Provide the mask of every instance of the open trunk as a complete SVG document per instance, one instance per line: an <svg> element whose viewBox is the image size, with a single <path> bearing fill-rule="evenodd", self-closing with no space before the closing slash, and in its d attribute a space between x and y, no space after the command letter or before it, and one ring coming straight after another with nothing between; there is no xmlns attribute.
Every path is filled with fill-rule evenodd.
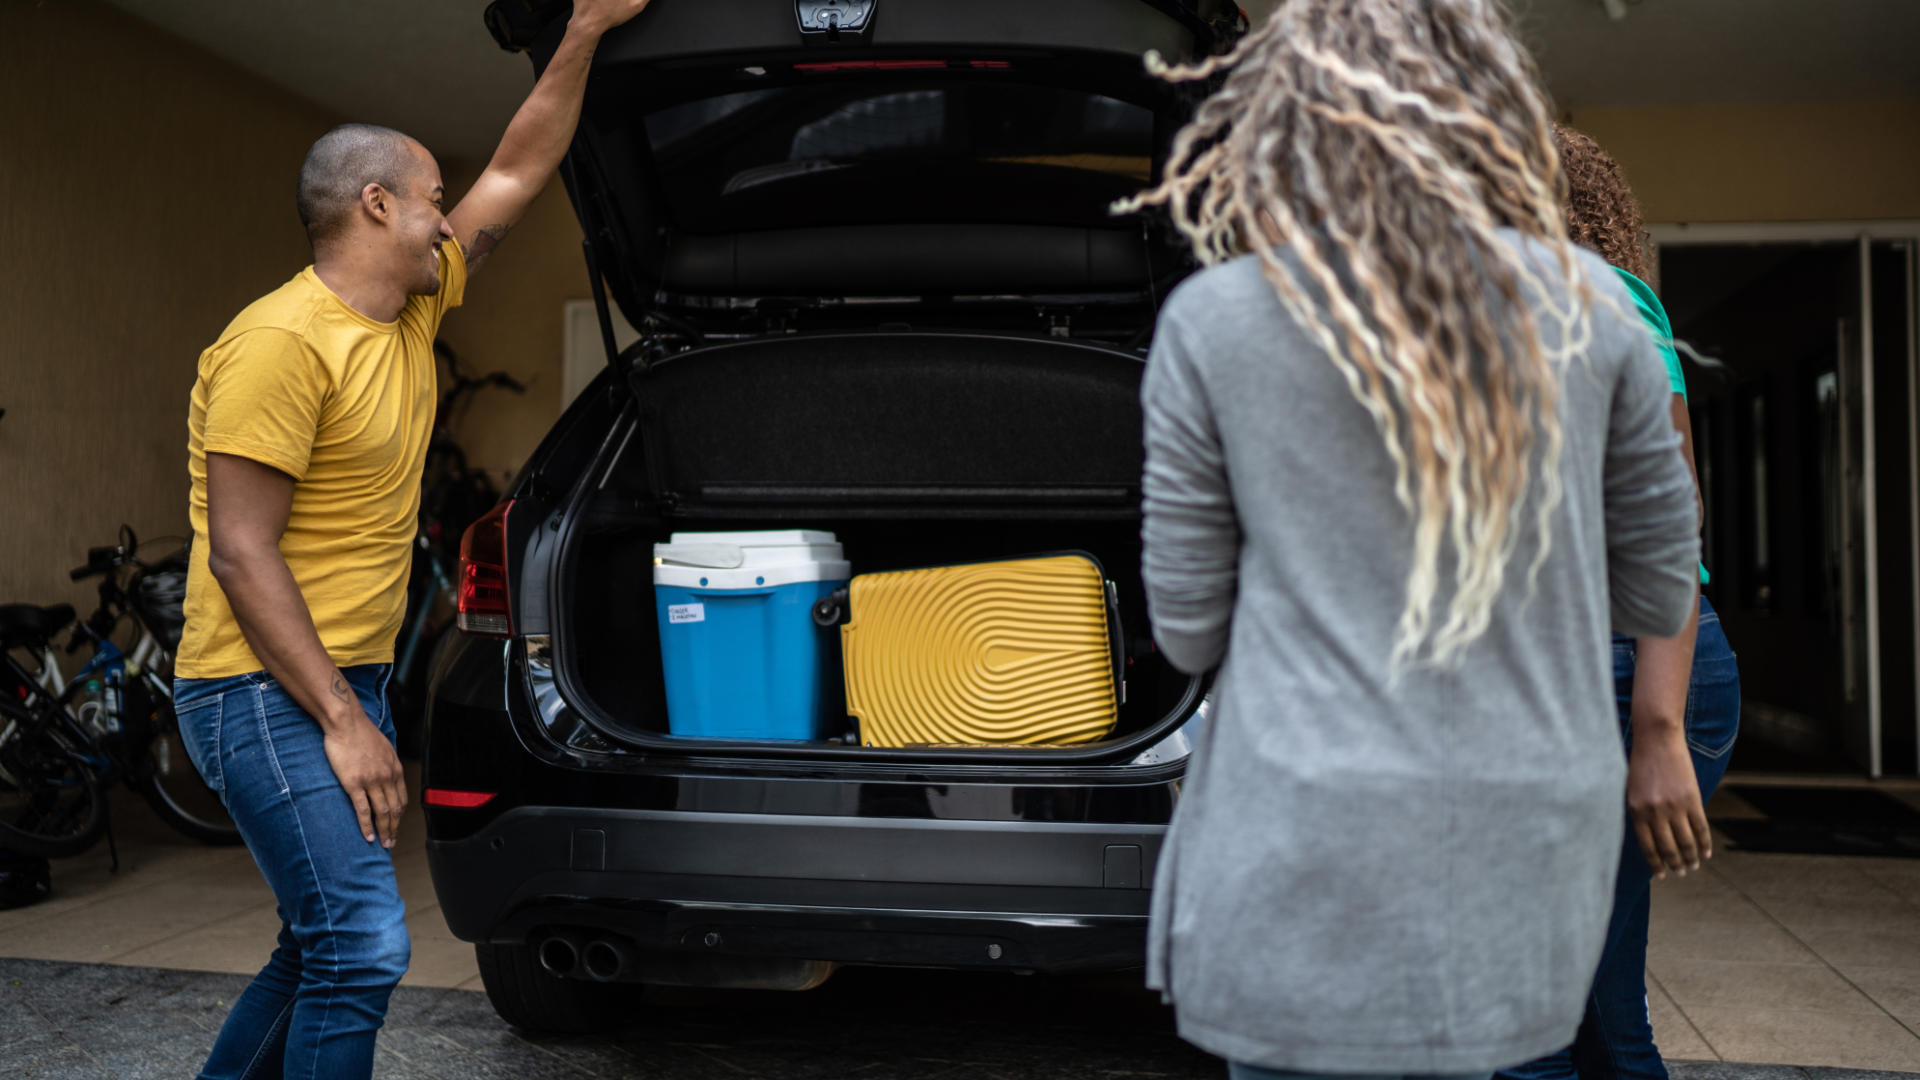
<svg viewBox="0 0 1920 1080"><path fill-rule="evenodd" d="M1166 278L1179 276L1183 246L1176 234L1109 213L1112 203L1151 185L1195 97L1191 89L1149 76L1142 55L1188 60L1230 47L1245 23L1233 0L806 0L796 5L753 0L657 4L600 43L574 143L561 173L581 222L595 284L634 327L766 334L875 326L874 304L947 313L946 325L1057 326L1133 338L1148 326ZM566 5L560 0L495 0L487 20L501 46L526 52L543 71L562 38ZM846 17L845 33L815 34L811 18Z"/></svg>
<svg viewBox="0 0 1920 1080"><path fill-rule="evenodd" d="M658 4L602 41L563 178L581 223L610 366L634 397L561 516L545 614L555 686L588 727L554 734L635 746L700 748L700 741L669 738L653 595L651 546L677 530L832 529L859 573L1076 550L1092 553L1118 588L1128 659L1119 727L1107 741L1074 748L871 750L844 744L723 744L733 755L1125 763L1194 712L1201 690L1154 655L1139 573L1140 356L1161 299L1189 267L1179 236L1110 208L1155 181L1197 91L1150 76L1143 53L1183 62L1229 48L1246 24L1232 0L801 0L704 0ZM545 67L561 39L566 6L556 0L495 0L487 17L498 42ZM614 348L613 308L642 333L635 348Z"/></svg>
<svg viewBox="0 0 1920 1080"><path fill-rule="evenodd" d="M930 750L863 749L836 743L779 744L790 752L819 751L888 758L1013 756L1038 761L1127 759L1190 715L1199 698L1197 682L1172 670L1153 649L1139 570L1140 360L1138 354L1061 339L946 333L872 333L750 339L688 351L632 373L635 399L603 460L588 473L568 513L553 596L554 659L566 695L593 730L619 744L648 745L668 737L652 579L652 545L676 531L806 527L835 531L857 573L991 560L1066 549L1092 553L1118 588L1124 637L1126 697L1115 732L1101 743L1065 748Z"/></svg>

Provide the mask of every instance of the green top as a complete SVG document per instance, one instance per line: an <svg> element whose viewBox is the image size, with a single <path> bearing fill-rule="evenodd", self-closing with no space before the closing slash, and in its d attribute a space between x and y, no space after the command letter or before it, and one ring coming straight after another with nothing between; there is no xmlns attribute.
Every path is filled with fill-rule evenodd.
<svg viewBox="0 0 1920 1080"><path fill-rule="evenodd" d="M1616 272L1627 287L1641 316L1653 332L1656 346L1665 362L1672 391L1686 398L1685 378L1673 341L1671 325L1660 301L1650 286L1628 271L1615 267Z"/></svg>
<svg viewBox="0 0 1920 1080"><path fill-rule="evenodd" d="M1616 272L1626 286L1640 315L1652 331L1655 344L1666 366L1671 389L1685 400L1687 396L1684 374L1674 344L1670 322L1659 299L1650 286L1628 271L1615 267ZM1700 570L1700 580L1703 585L1709 583L1711 577L1702 563Z"/></svg>

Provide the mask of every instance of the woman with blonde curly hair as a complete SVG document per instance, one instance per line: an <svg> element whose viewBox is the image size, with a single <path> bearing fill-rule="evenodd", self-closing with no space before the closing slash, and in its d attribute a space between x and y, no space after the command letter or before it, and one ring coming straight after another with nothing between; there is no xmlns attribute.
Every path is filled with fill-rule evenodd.
<svg viewBox="0 0 1920 1080"><path fill-rule="evenodd" d="M1738 664L1710 601L1702 594L1697 616L1676 638L1615 636L1612 649L1619 722L1629 758L1627 802L1631 834L1624 843L1604 952L1575 1041L1564 1050L1502 1073L1512 1080L1666 1079L1668 1075L1650 1029L1645 983L1651 877L1673 871L1683 874L1713 852L1704 806L1725 771L1738 728L1740 701ZM1649 283L1650 247L1640 208L1618 164L1587 135L1556 124L1556 144L1568 182L1568 225L1574 242L1605 257L1627 287L1668 368L1671 420L1682 437L1682 459L1693 462L1685 380L1665 311ZM1702 566L1702 586L1710 579Z"/></svg>
<svg viewBox="0 0 1920 1080"><path fill-rule="evenodd" d="M1146 372L1144 571L1155 634L1168 660L1189 673L1217 669L1212 720L1196 737L1180 804L1156 871L1147 981L1170 996L1184 1037L1228 1059L1238 1078L1292 1073L1478 1076L1561 1048L1572 1040L1603 945L1623 831L1620 802L1625 776L1608 677L1609 633L1676 634L1694 609L1697 524L1692 479L1680 458L1661 362L1621 283L1601 260L1569 243L1548 103L1496 0L1289 0L1226 56L1162 73L1175 80L1222 79L1175 141L1164 182L1120 208L1164 207L1206 265L1165 303Z"/></svg>

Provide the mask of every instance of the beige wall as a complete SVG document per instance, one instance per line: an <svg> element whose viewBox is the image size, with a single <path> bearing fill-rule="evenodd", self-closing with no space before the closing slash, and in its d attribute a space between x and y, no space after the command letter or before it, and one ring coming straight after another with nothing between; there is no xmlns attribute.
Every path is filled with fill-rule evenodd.
<svg viewBox="0 0 1920 1080"><path fill-rule="evenodd" d="M0 100L8 103L0 137L0 404L0 600L89 602L91 590L66 580L89 546L111 543L122 521L146 536L184 533L186 524L185 419L197 355L243 305L291 277L309 257L292 203L293 180L305 148L332 120L323 112L91 0L9 6L11 47L0 73Z"/></svg>
<svg viewBox="0 0 1920 1080"><path fill-rule="evenodd" d="M1622 163L1651 223L1920 219L1920 101L1863 102L1585 109L1572 112L1572 123L1590 134Z"/></svg>
<svg viewBox="0 0 1920 1080"><path fill-rule="evenodd" d="M146 538L184 534L186 522L185 413L197 355L244 305L281 284L311 260L291 199L297 167L313 138L341 119L94 0L17 6L14 59L0 70L0 99L11 103L0 138L0 341L0 498L0 601L92 603L91 586L68 583L65 570L83 561L86 547L111 543L122 521ZM564 300L589 295L577 230L561 186L555 182L470 288L466 305L449 318L442 332L477 373L504 368L530 385L524 398L486 390L455 429L477 462L501 479L522 462L561 408L561 319ZM478 171L472 164L447 160L442 168L456 196Z"/></svg>

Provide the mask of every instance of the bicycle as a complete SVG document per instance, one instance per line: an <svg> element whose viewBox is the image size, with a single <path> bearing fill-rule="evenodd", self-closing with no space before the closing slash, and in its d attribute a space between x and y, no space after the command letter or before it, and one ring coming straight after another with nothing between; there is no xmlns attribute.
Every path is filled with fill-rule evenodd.
<svg viewBox="0 0 1920 1080"><path fill-rule="evenodd" d="M0 700L0 847L18 854L51 858L80 854L96 841L107 824L104 788L88 755L93 742L62 703L42 688L38 679L15 663L12 651L50 648L51 638L75 618L71 604L44 608L17 604L0 606L0 652L6 663L0 674L8 683Z"/></svg>
<svg viewBox="0 0 1920 1080"><path fill-rule="evenodd" d="M66 650L69 655L91 642L94 655L70 680L63 677L52 639L75 618L69 604L45 609L16 604L0 610L0 642L7 649L0 675L10 693L0 693L6 724L0 731L0 846L51 857L76 854L90 846L108 826L104 789L117 779L139 794L169 826L186 836L213 845L237 845L242 839L218 795L207 787L187 757L172 704L170 666L182 625L187 560L182 552L150 565L139 560L134 532L123 525L118 546L90 549L88 563L70 572L74 581L100 576L99 605L86 621L72 625ZM131 653L123 652L112 638L122 622L131 616L141 633ZM38 669L29 669L15 658L14 649L38 653Z"/></svg>

